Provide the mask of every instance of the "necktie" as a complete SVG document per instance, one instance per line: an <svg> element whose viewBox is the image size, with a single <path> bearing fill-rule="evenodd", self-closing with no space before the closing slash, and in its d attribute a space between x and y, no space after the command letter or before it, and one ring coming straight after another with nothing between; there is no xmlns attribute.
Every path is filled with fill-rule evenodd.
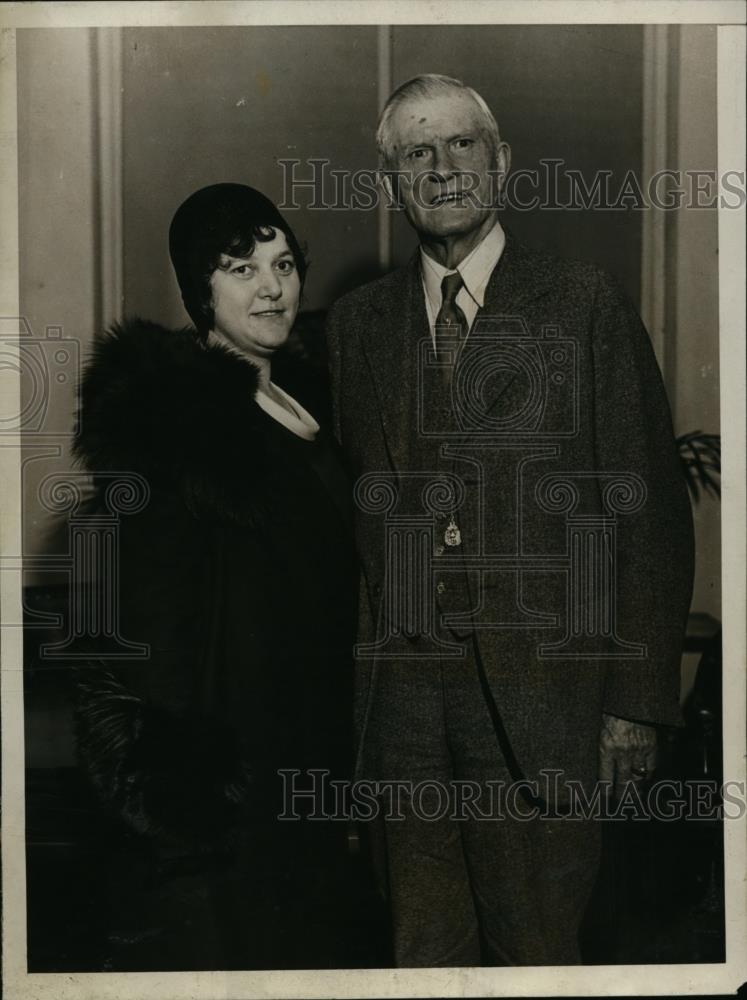
<svg viewBox="0 0 747 1000"><path fill-rule="evenodd" d="M456 271L445 276L441 282L442 302L435 323L435 345L438 362L448 361L442 369L445 385L450 385L458 342L467 335L467 320L462 310L456 303L456 298L464 283L460 273Z"/></svg>

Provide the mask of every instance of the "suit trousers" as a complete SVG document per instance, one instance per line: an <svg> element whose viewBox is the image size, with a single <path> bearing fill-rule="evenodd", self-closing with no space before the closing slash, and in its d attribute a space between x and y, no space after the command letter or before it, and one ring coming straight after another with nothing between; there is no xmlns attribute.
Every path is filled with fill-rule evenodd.
<svg viewBox="0 0 747 1000"><path fill-rule="evenodd" d="M397 967L444 967L494 965L567 965L580 963L578 932L600 865L600 829L593 820L535 817L515 788L501 800L500 787L510 789L512 781L504 763L478 677L472 639L464 640L465 659L444 658L381 662L368 725L378 779L389 784L374 848L378 854L380 875L390 902ZM397 796L391 791L400 782Z"/></svg>

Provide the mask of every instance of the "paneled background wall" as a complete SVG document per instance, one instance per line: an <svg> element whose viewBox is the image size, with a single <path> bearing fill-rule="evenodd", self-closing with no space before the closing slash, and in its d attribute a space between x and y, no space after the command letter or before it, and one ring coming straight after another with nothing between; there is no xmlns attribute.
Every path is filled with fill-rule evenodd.
<svg viewBox="0 0 747 1000"><path fill-rule="evenodd" d="M310 159L327 160L333 170L349 171L375 168L374 127L382 95L417 72L436 71L460 77L484 94L512 148L515 169L538 169L543 158L559 160L591 182L595 171L608 170L619 185L628 170L640 172L653 138L665 137L662 153L671 169L716 169L716 30L703 26L669 28L655 53L645 30L637 26L319 27L311 28L168 28L20 30L18 36L21 305L37 341L53 326L78 341L84 357L96 329L125 312L179 325L186 322L168 260L167 227L176 206L196 187L222 180L251 183L278 201L290 198L280 160L298 159L297 178L311 177ZM646 274L662 274L643 296L643 308L662 359L677 431L718 431L717 226L716 210L680 211L663 218L638 211L535 210L507 211L505 221L520 239L564 255L594 260L615 273L638 303ZM415 247L412 233L399 215L383 224L380 210L312 209L313 192L297 189L298 207L285 212L312 259L304 308L326 308L341 292L377 275L387 260L401 264ZM69 465L66 436L74 418L73 378L57 385L45 428L61 443L58 457L32 462L25 483L25 543L28 554L48 552L50 522L36 499L39 483L48 470ZM707 498L697 510L698 571L694 607L720 615L719 507ZM653 102L646 81L654 78L664 87ZM329 176L323 194L332 202L336 196ZM659 244L649 238L652 221L659 225Z"/></svg>
<svg viewBox="0 0 747 1000"><path fill-rule="evenodd" d="M291 172L277 161L298 158L297 180L311 180L310 159L329 160L331 170L375 169L374 133L379 101L377 64L381 56L381 33L370 27L128 29L123 32L125 263L125 304L128 311L179 323L184 318L168 260L165 234L173 211L184 197L201 185L226 179L250 183L277 199L294 200L302 207L285 210L291 224L308 246L312 264L306 295L307 308L325 308L342 291L379 274L376 209L320 211L310 207L322 191L328 203L336 201L333 178L314 189L298 187L292 199L284 182ZM398 27L389 31L389 73L392 88L420 72L439 72L463 78L481 92L493 109L518 169L539 169L542 159L558 159L590 180L599 169L612 170L619 186L627 171L640 169L642 142L642 28L637 26L519 27L473 27ZM613 211L534 211L508 211L506 220L519 237L564 254L592 258L617 274L636 300L640 292L641 213ZM394 213L392 263L404 263L415 246L414 236L400 213Z"/></svg>
<svg viewBox="0 0 747 1000"><path fill-rule="evenodd" d="M312 178L308 159L328 159L332 169L350 171L373 167L372 150L377 108L377 28L225 28L129 29L123 32L125 264L125 305L128 312L182 324L186 319L171 272L167 244L168 224L181 201L200 186L221 181L247 182L280 203L284 194L284 169L277 160L301 160L295 176L300 180ZM377 212L302 209L285 212L299 239L307 245L311 263L305 305L308 309L328 306L344 287L352 287L377 272ZM313 203L313 191L298 189L299 204ZM335 202L331 179L326 192L327 201Z"/></svg>
<svg viewBox="0 0 747 1000"><path fill-rule="evenodd" d="M83 30L18 30L17 39L20 309L29 333L28 361L49 365L46 386L40 368L28 365L21 380L22 413L38 413L42 418L25 437L23 468L23 543L25 556L43 555L64 545L64 538L58 537L56 521L38 497L45 477L71 468L69 448L73 423L75 388L82 358L90 344L97 321L100 284L98 241L97 156L94 125L96 121L93 33ZM69 343L67 359L58 364L55 337L60 332ZM36 570L25 573L25 583L33 582L44 575Z"/></svg>

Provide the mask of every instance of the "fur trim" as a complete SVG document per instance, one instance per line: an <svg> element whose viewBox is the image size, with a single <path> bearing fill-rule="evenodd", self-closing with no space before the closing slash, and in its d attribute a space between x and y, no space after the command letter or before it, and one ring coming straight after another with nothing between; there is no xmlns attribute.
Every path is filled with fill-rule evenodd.
<svg viewBox="0 0 747 1000"><path fill-rule="evenodd" d="M273 510L280 471L263 443L263 435L259 431L262 414L254 399L259 378L256 367L221 346L206 345L192 329L171 330L149 321L133 319L113 328L97 341L81 383L74 455L92 472L136 471L145 477L152 486L176 492L195 516L217 516L239 524L260 523Z"/></svg>
<svg viewBox="0 0 747 1000"><path fill-rule="evenodd" d="M197 717L183 718L148 704L124 687L102 663L92 663L77 670L76 737L79 757L100 798L132 831L149 836L157 836L192 847L216 846L229 840L244 805L248 804L252 778L236 744L223 728Z"/></svg>

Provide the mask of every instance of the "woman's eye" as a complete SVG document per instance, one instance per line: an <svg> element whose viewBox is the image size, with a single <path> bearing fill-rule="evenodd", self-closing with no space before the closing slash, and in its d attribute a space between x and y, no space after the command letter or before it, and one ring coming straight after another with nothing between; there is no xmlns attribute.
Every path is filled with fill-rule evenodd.
<svg viewBox="0 0 747 1000"><path fill-rule="evenodd" d="M278 262L277 266L279 271L283 274L287 274L292 273L295 269L295 262L289 259L285 259Z"/></svg>
<svg viewBox="0 0 747 1000"><path fill-rule="evenodd" d="M241 264L231 269L231 274L237 275L243 277L248 275L252 273L253 269L249 264Z"/></svg>

